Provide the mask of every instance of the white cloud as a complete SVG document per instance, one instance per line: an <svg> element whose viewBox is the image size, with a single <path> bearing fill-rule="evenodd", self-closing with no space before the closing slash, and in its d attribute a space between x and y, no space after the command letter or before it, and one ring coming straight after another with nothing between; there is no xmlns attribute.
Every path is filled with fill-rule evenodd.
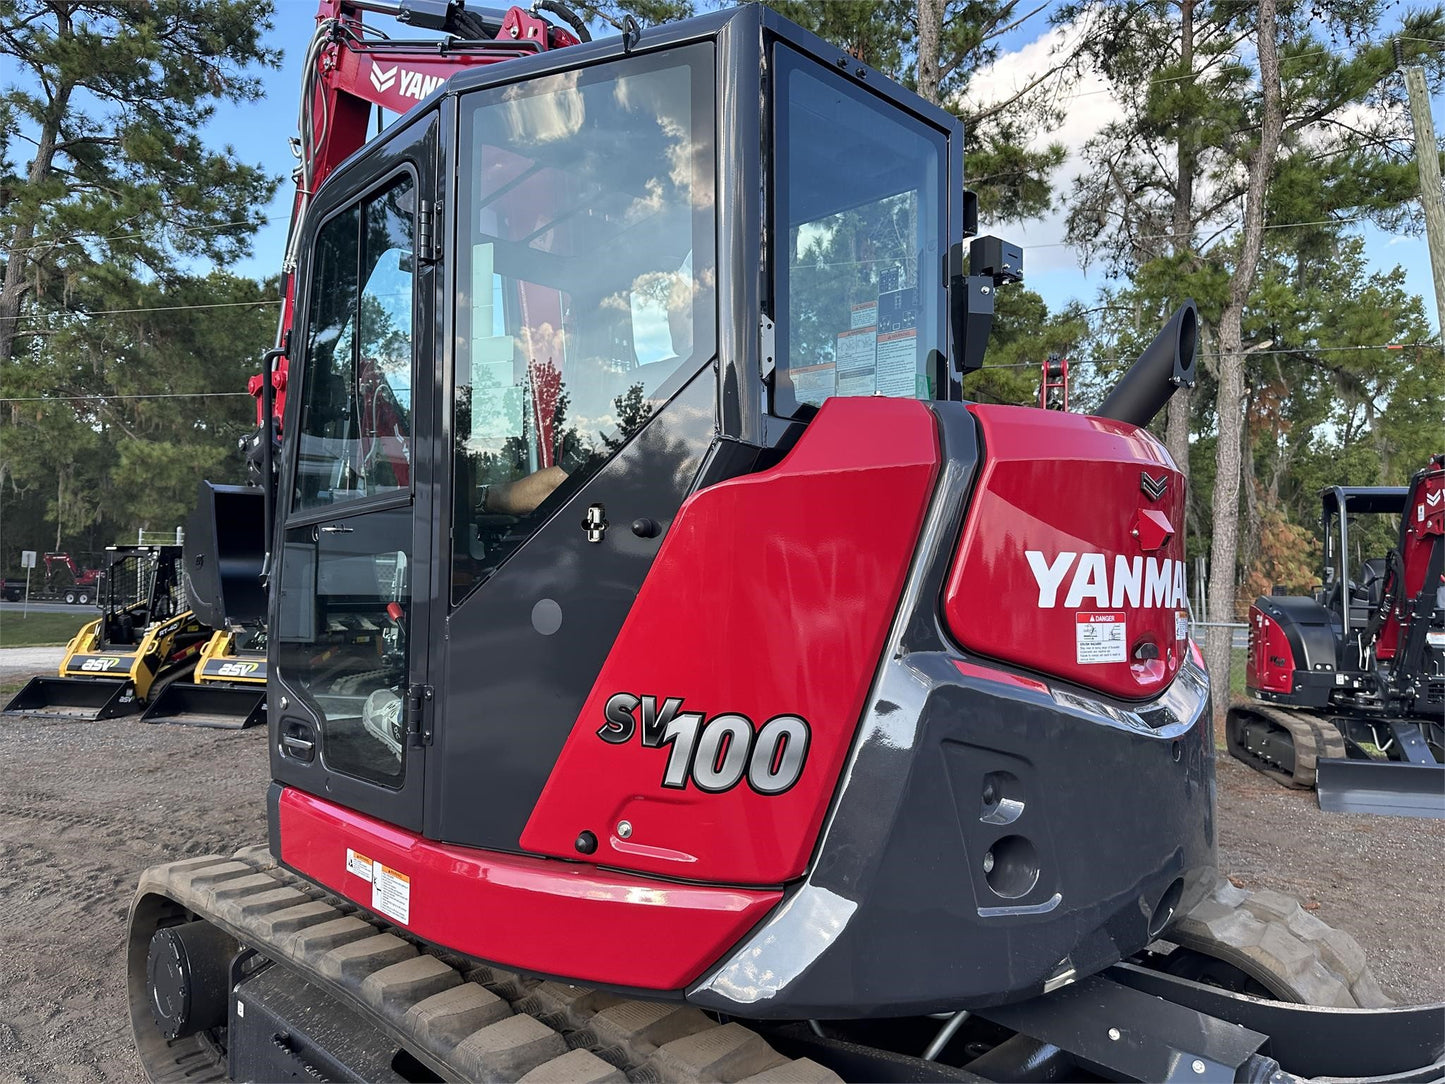
<svg viewBox="0 0 1445 1084"><path fill-rule="evenodd" d="M1024 245L1026 280L1029 272L1074 272L1080 274L1079 296L1092 294L1094 287L1085 282L1075 249L1065 244L1065 203L1074 181L1087 166L1082 153L1085 143L1105 125L1125 116L1103 75L1090 65L1076 75L1069 87L1055 87L1056 100L1064 106L1063 125L1051 131L1039 131L1029 145L1040 150L1053 143L1062 143L1068 155L1063 165L1053 174L1054 209L1043 217L1003 228L1009 239ZM1047 30L1019 49L999 55L995 63L975 73L970 82L968 102L975 110L1009 98L1074 49L1085 34L1084 20Z"/></svg>

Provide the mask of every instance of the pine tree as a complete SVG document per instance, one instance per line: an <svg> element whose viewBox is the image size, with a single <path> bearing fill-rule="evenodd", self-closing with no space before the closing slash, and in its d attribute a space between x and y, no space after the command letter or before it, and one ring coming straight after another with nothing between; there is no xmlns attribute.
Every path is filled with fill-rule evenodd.
<svg viewBox="0 0 1445 1084"><path fill-rule="evenodd" d="M145 4L114 0L0 0L0 55L11 78L2 86L6 143L0 146L0 254L5 263L0 294L0 366L35 347L26 316L46 307L82 312L82 304L104 297L103 289L76 290L77 284L119 283L131 278L166 281L196 258L223 265L244 254L278 182L264 168L239 162L231 148L207 149L200 133L219 101L256 101L262 95L255 68L278 66L279 55L260 41L270 26L271 0L156 0Z"/></svg>

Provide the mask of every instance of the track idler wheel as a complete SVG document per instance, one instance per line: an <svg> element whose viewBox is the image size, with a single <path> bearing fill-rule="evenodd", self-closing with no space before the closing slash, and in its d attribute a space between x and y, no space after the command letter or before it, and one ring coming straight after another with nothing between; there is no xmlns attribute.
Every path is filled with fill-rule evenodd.
<svg viewBox="0 0 1445 1084"><path fill-rule="evenodd" d="M1259 995L1255 983L1275 999L1310 1005L1343 1008L1379 1008L1394 1004L1381 989L1367 963L1363 949L1349 933L1331 927L1303 909L1296 900L1272 890L1246 891L1221 878L1212 893L1162 935L1164 940L1206 960L1171 959L1165 970L1241 992ZM1192 975L1174 963L1199 972ZM1238 982L1228 979L1231 970Z"/></svg>
<svg viewBox="0 0 1445 1084"><path fill-rule="evenodd" d="M217 927L202 920L157 929L151 940L146 962L146 973L151 1010L161 1034L168 1040L183 1038L225 1025L228 1015L230 962L239 950L238 942Z"/></svg>

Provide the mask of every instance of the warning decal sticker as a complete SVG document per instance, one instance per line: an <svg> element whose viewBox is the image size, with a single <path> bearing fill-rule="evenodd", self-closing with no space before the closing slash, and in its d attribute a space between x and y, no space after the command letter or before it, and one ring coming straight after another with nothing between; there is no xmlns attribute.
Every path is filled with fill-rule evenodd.
<svg viewBox="0 0 1445 1084"><path fill-rule="evenodd" d="M346 854L346 867L349 872L361 878L369 883L373 881L373 864L370 859L348 847Z"/></svg>
<svg viewBox="0 0 1445 1084"><path fill-rule="evenodd" d="M373 867L373 880L372 909L403 924L409 923L410 878L380 862L374 862Z"/></svg>
<svg viewBox="0 0 1445 1084"><path fill-rule="evenodd" d="M1128 661L1126 615L1122 612L1076 612L1076 663L1081 664L1097 664Z"/></svg>

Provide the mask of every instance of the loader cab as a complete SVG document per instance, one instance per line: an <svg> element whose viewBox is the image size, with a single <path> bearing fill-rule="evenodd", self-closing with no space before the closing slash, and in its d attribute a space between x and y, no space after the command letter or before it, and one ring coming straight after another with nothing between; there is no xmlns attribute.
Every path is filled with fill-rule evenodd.
<svg viewBox="0 0 1445 1084"><path fill-rule="evenodd" d="M690 493L776 461L829 397L959 398L959 313L948 304L967 230L959 121L757 4L683 22L464 71L342 166L319 189L303 226L272 569L272 778L439 840L516 851L523 826L676 513Z"/></svg>
<svg viewBox="0 0 1445 1084"><path fill-rule="evenodd" d="M1407 492L1406 487L1335 487L1322 490L1322 525L1325 542L1324 583L1318 598L1342 629L1345 643L1368 629L1379 610L1386 586L1388 555L1397 545Z"/></svg>
<svg viewBox="0 0 1445 1084"><path fill-rule="evenodd" d="M98 594L98 602L102 611L101 646L132 647L139 645L149 625L180 613L185 608L178 579L177 566L181 557L181 546L113 546L106 549L106 565Z"/></svg>

